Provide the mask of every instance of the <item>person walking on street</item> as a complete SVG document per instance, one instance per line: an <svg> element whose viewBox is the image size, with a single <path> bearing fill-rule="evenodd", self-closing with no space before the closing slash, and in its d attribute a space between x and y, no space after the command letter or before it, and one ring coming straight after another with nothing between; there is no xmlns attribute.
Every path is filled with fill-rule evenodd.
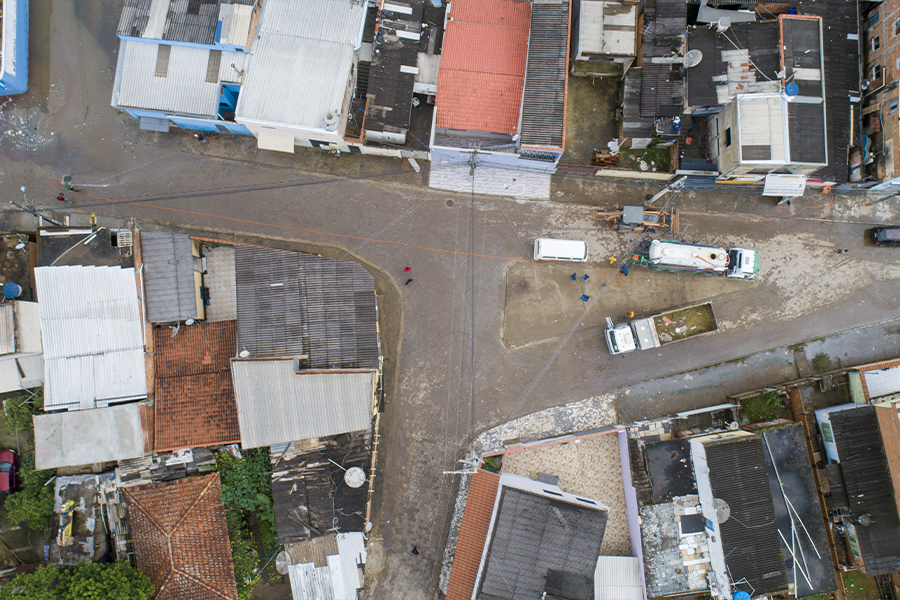
<svg viewBox="0 0 900 600"><path fill-rule="evenodd" d="M75 192L76 191L69 178L65 178L63 182L65 189L71 191Z"/></svg>
<svg viewBox="0 0 900 600"><path fill-rule="evenodd" d="M60 193L57 197L57 200L61 202L68 203L70 203L69 202L64 195L65 194Z"/></svg>
<svg viewBox="0 0 900 600"><path fill-rule="evenodd" d="M630 319L633 318L635 314L634 311L629 311L626 316Z"/></svg>
<svg viewBox="0 0 900 600"><path fill-rule="evenodd" d="M207 143L207 142L204 137L201 133L195 133L194 136L198 141L205 143Z"/></svg>
<svg viewBox="0 0 900 600"><path fill-rule="evenodd" d="M837 254L845 254L849 252L849 250L847 249L838 249L837 252Z"/></svg>
<svg viewBox="0 0 900 600"><path fill-rule="evenodd" d="M413 545L411 552L414 555L418 556L420 553L416 545Z"/></svg>
<svg viewBox="0 0 900 600"><path fill-rule="evenodd" d="M412 269L412 268L408 266L404 268L404 272L407 273L411 271Z"/></svg>
<svg viewBox="0 0 900 600"><path fill-rule="evenodd" d="M588 281L589 277L589 276L587 273L583 275L582 280L583 281Z"/></svg>

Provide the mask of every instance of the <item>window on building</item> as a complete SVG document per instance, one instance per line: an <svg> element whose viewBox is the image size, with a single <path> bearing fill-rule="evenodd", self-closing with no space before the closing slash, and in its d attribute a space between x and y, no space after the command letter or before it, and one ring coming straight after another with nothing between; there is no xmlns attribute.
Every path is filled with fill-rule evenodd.
<svg viewBox="0 0 900 600"><path fill-rule="evenodd" d="M821 425L823 437L826 442L834 442L834 440L830 423L824 422Z"/></svg>
<svg viewBox="0 0 900 600"><path fill-rule="evenodd" d="M158 53L156 65L155 76L160 77L167 77L171 47L172 46L160 44L158 47Z"/></svg>
<svg viewBox="0 0 900 600"><path fill-rule="evenodd" d="M882 69L881 65L875 65L873 66L872 71L872 77L873 81L875 81L880 79L882 75Z"/></svg>
<svg viewBox="0 0 900 600"><path fill-rule="evenodd" d="M871 41L872 49L873 52L879 50L880 48L880 36L876 35Z"/></svg>
<svg viewBox="0 0 900 600"><path fill-rule="evenodd" d="M896 19L894 23L894 35L900 35L900 19Z"/></svg>
<svg viewBox="0 0 900 600"><path fill-rule="evenodd" d="M725 144L726 148L731 146L732 142L732 138L731 129L730 127L726 129L725 134Z"/></svg>
<svg viewBox="0 0 900 600"><path fill-rule="evenodd" d="M874 14L870 15L866 21L866 28L870 28L879 22L879 12L876 11Z"/></svg>
<svg viewBox="0 0 900 600"><path fill-rule="evenodd" d="M898 100L896 99L892 100L889 104L889 114L893 114L897 112L898 110Z"/></svg>

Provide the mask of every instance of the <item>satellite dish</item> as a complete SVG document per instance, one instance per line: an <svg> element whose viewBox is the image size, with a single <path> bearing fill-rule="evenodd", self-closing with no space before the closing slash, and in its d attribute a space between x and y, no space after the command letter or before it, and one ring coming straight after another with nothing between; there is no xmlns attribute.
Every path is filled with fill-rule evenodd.
<svg viewBox="0 0 900 600"><path fill-rule="evenodd" d="M188 326L193 325L195 321L194 320L193 318L188 318L185 323Z"/></svg>
<svg viewBox="0 0 900 600"><path fill-rule="evenodd" d="M695 66L701 62L703 57L702 53L699 49L694 49L687 52L683 58L682 61L684 67L689 68Z"/></svg>
<svg viewBox="0 0 900 600"><path fill-rule="evenodd" d="M284 575L288 574L289 567L293 564L290 555L285 551L281 551L276 557L276 569L279 574Z"/></svg>
<svg viewBox="0 0 900 600"><path fill-rule="evenodd" d="M27 245L23 242L19 242L15 247L15 249L20 250L25 248L26 246Z"/></svg>
<svg viewBox="0 0 900 600"><path fill-rule="evenodd" d="M250 353L248 350L244 349L239 353L239 357L241 358L245 358L249 357Z"/></svg>
<svg viewBox="0 0 900 600"><path fill-rule="evenodd" d="M362 468L354 466L349 469L345 472L344 479L345 483L350 487L356 489L361 487L365 482L365 473Z"/></svg>
<svg viewBox="0 0 900 600"><path fill-rule="evenodd" d="M719 498L713 498L713 506L716 511L717 521L719 524L723 523L729 519L730 515L730 507L727 502Z"/></svg>

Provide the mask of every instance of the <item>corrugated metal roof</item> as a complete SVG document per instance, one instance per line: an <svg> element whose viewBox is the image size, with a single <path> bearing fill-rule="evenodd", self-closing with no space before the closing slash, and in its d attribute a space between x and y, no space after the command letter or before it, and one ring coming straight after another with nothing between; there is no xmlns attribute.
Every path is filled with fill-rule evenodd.
<svg viewBox="0 0 900 600"><path fill-rule="evenodd" d="M289 565L289 575L293 596L298 600L355 600L357 596L357 589L361 587L358 564L364 564L366 559L365 540L362 533L354 533L337 534L338 554L328 554L326 559L327 565L318 567L313 562Z"/></svg>
<svg viewBox="0 0 900 600"><path fill-rule="evenodd" d="M900 520L893 491L890 466L888 461L875 406L862 406L831 413L830 419L833 435L838 452L852 519L867 515L875 522L871 526L854 525L867 575L886 574L900 571Z"/></svg>
<svg viewBox="0 0 900 600"><path fill-rule="evenodd" d="M371 426L376 378L376 370L296 373L294 359L272 359L246 360L234 359L232 367L242 446L251 448L366 429Z"/></svg>
<svg viewBox="0 0 900 600"><path fill-rule="evenodd" d="M641 583L641 565L639 559L632 557L608 556L600 556L597 561L596 569L594 573L595 600L643 600L643 589Z"/></svg>
<svg viewBox="0 0 900 600"><path fill-rule="evenodd" d="M189 236L170 232L154 231L145 231L140 234L142 255L146 313L148 320L152 323L174 322L197 318L197 308L192 249L192 244Z"/></svg>
<svg viewBox="0 0 900 600"><path fill-rule="evenodd" d="M517 0L453 0L445 31L436 99L436 128L514 134L518 128L525 77L531 12L530 3Z"/></svg>
<svg viewBox="0 0 900 600"><path fill-rule="evenodd" d="M39 301L45 372L44 381L45 410L86 409L114 402L147 397L142 316L139 306L134 268L63 266L35 268L35 277Z"/></svg>
<svg viewBox="0 0 900 600"><path fill-rule="evenodd" d="M330 110L340 113L353 61L354 52L361 44L367 4L351 0L306 0L302 2L287 0L267 0L264 4L252 60L236 107L236 120L277 123L324 129L326 115Z"/></svg>
<svg viewBox="0 0 900 600"><path fill-rule="evenodd" d="M270 249L241 246L235 251L239 350L248 350L252 357L271 357L307 355L312 368L377 368L380 352L377 327L377 310L374 292L374 278L358 264L306 254Z"/></svg>
<svg viewBox="0 0 900 600"><path fill-rule="evenodd" d="M527 63L522 110L521 141L522 146L537 146L547 148L562 148L564 143L566 90L569 38L569 0L547 0L533 5L531 15Z"/></svg>
<svg viewBox="0 0 900 600"><path fill-rule="evenodd" d="M214 44L221 8L232 9L231 5L252 5L257 0L127 0L121 14L117 32L119 36L139 37L210 45ZM227 15L221 16L230 17L232 12L227 9Z"/></svg>
<svg viewBox="0 0 900 600"><path fill-rule="evenodd" d="M15 317L15 306L13 302L0 303L0 355L14 353L16 352Z"/></svg>
<svg viewBox="0 0 900 600"><path fill-rule="evenodd" d="M746 436L706 444L706 456L709 469L709 479L714 497L725 501L730 509L730 517L720 525L725 560L734 586L757 595L787 590L787 581L784 561L780 551L780 542L774 508L769 486L762 441L758 436Z"/></svg>
<svg viewBox="0 0 900 600"><path fill-rule="evenodd" d="M217 82L206 82L210 53L217 50L176 45L167 47L170 53L165 77L157 76L157 60L161 45L155 42L143 42L123 40L120 45L120 58L118 64L112 104L116 107L154 110L177 114L215 118L218 113L221 82L237 83L240 79L240 72L246 69L251 54L238 52L222 52Z"/></svg>
<svg viewBox="0 0 900 600"><path fill-rule="evenodd" d="M144 453L146 432L142 417L142 403L134 403L125 405L82 411L52 413L34 416L35 466L37 470L76 466L141 457Z"/></svg>

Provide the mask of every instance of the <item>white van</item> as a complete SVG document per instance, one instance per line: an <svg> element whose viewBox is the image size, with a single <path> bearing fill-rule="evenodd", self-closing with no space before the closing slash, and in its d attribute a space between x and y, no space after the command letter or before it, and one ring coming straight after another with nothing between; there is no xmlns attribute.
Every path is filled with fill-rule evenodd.
<svg viewBox="0 0 900 600"><path fill-rule="evenodd" d="M586 242L582 241L545 238L537 238L534 243L534 260L559 260L579 262L583 262L587 260L588 254L588 247Z"/></svg>

